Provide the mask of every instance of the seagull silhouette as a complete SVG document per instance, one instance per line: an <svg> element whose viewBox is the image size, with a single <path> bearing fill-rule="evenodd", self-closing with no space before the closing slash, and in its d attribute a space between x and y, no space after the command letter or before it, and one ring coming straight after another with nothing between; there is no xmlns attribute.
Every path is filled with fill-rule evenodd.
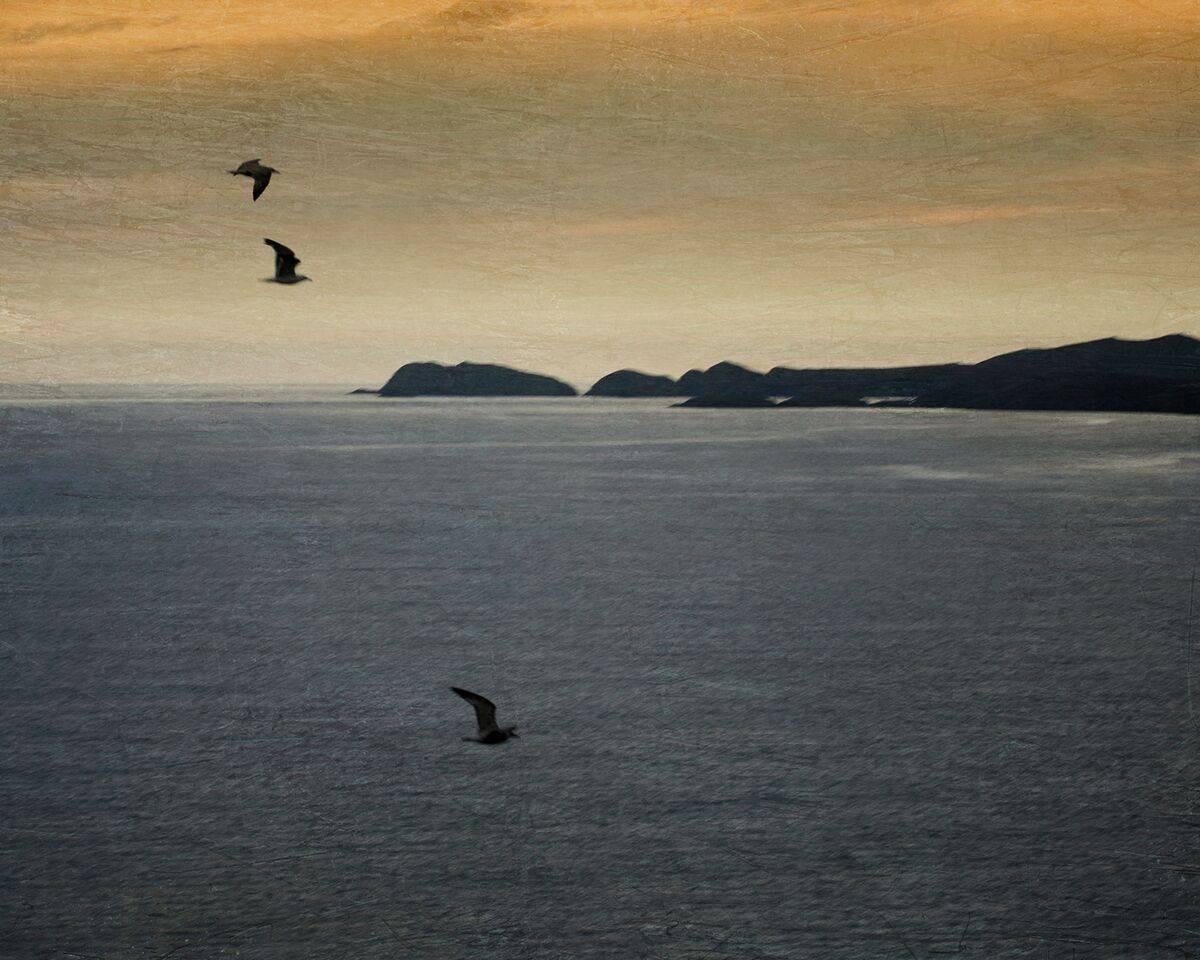
<svg viewBox="0 0 1200 960"><path fill-rule="evenodd" d="M266 279L270 282L274 282L289 285L312 279L310 277L296 274L295 269L301 262L290 248L286 246L268 238L264 238L264 243L272 247L276 252L275 267L275 277Z"/></svg>
<svg viewBox="0 0 1200 960"><path fill-rule="evenodd" d="M272 174L280 172L273 168L262 164L261 157L241 163L235 170L227 171L233 175L242 175L251 178L254 182L252 200L256 202L270 182Z"/></svg>
<svg viewBox="0 0 1200 960"><path fill-rule="evenodd" d="M477 694L458 687L450 687L452 691L472 705L475 711L478 727L478 735L474 737L464 737L463 740L492 745L503 743L511 738L519 738L515 725L501 728L496 725L496 705L489 700Z"/></svg>

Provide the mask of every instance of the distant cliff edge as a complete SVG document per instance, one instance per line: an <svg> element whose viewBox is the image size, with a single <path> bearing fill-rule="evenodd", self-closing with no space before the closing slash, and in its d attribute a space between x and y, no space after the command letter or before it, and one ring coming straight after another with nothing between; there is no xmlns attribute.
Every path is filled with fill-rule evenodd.
<svg viewBox="0 0 1200 960"><path fill-rule="evenodd" d="M1147 412L1200 414L1200 340L1180 334L1145 340L1102 339L1047 349L1026 349L1000 355L960 370L917 394L909 405L923 407L1042 411Z"/></svg>
<svg viewBox="0 0 1200 960"><path fill-rule="evenodd" d="M447 396L468 397L494 397L513 396L536 397L577 397L577 390L564 382L548 376L521 371L498 365L463 362L452 366L431 362L408 363L398 369L380 390L379 395L385 397Z"/></svg>
<svg viewBox="0 0 1200 960"><path fill-rule="evenodd" d="M678 380L625 368L603 376L586 393L593 397L689 398L677 407L778 407L891 406L1043 411L1133 412L1200 414L1200 340L1181 333L1144 340L1108 338L1045 349L1025 349L1002 354L975 364L945 364L882 368L773 368L764 374L728 361L686 372ZM405 364L378 392L383 397L449 396L472 397L577 397L571 385L551 377L491 364L462 363L452 366L429 362Z"/></svg>

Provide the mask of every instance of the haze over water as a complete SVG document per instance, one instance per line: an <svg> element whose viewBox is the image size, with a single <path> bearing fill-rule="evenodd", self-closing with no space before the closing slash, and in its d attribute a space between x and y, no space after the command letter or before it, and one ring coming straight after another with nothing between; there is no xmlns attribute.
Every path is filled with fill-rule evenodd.
<svg viewBox="0 0 1200 960"><path fill-rule="evenodd" d="M661 401L390 401L299 390L105 390L53 397L11 395L0 403L0 560L3 844L0 951L12 958L625 958L1172 957L1200 950L1196 934L1195 740L1189 730L1187 620L1200 523L1200 423L1190 418L879 410L676 411ZM494 749L461 742L474 723L451 683L491 695L522 739Z"/></svg>

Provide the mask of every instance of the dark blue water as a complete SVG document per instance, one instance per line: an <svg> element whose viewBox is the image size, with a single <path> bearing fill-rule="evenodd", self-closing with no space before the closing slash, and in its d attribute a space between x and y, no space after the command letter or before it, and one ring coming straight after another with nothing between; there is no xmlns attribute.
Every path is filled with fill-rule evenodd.
<svg viewBox="0 0 1200 960"><path fill-rule="evenodd" d="M1200 542L1200 421L1183 418L891 411L676 411L657 401L390 401L295 391L110 391L0 402L0 736L0 955L15 958L665 958L1154 958L1200 954L1197 743L1188 721L1187 605ZM451 683L490 694L523 738L495 749L462 742L473 722Z"/></svg>

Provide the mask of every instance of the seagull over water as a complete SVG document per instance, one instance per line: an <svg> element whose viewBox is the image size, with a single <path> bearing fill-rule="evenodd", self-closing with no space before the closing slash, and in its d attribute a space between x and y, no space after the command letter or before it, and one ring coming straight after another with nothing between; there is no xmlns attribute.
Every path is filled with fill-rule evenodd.
<svg viewBox="0 0 1200 960"><path fill-rule="evenodd" d="M286 246L268 238L264 238L264 243L272 247L275 251L275 277L266 279L271 282L289 285L312 279L306 276L297 274L295 268L301 262L290 248Z"/></svg>
<svg viewBox="0 0 1200 960"><path fill-rule="evenodd" d="M503 743L512 738L519 738L515 725L501 728L496 725L496 705L489 700L477 694L458 687L450 687L452 691L470 703L475 711L478 727L478 735L474 737L463 737L463 741L470 741L490 745Z"/></svg>
<svg viewBox="0 0 1200 960"><path fill-rule="evenodd" d="M278 173L277 169L261 164L261 157L241 163L235 170L227 171L233 175L242 175L251 178L254 182L252 200L256 201L266 189L273 173Z"/></svg>

